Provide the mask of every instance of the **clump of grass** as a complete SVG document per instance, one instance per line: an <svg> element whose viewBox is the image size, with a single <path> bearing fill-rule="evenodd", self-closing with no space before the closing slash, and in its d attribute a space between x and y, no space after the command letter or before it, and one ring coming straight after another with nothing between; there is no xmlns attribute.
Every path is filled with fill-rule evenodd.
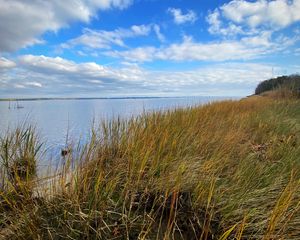
<svg viewBox="0 0 300 240"><path fill-rule="evenodd" d="M300 123L300 113L299 100L283 99L276 101L269 98L254 97L240 101L226 101L208 104L204 106L145 114L128 120L116 120L104 123L99 130L92 130L90 142L70 155L68 161L77 163L75 169L68 164L41 188L36 186L26 203L23 199L14 201L22 204L22 208L12 207L9 214L1 214L0 232L8 239L263 239L272 239L299 238L300 217L299 212L300 192L298 187L300 176L300 165L298 158L300 151L299 137ZM38 148L21 147L22 151L37 154ZM3 199L9 199L9 192L5 190L1 193ZM35 179L42 185L42 179ZM19 179L26 182L28 178ZM28 168L28 176L32 171ZM33 142L25 140L26 144ZM8 178L11 183L14 178Z"/></svg>
<svg viewBox="0 0 300 240"><path fill-rule="evenodd" d="M20 213L26 215L26 205L33 200L33 193L35 185L35 180L37 176L37 163L42 144L39 141L34 128L30 127L22 127L9 132L4 136L0 138L0 177L1 181L0 185L0 234L5 236L7 224L11 222L11 218L18 217ZM1 228L5 229L1 232Z"/></svg>
<svg viewBox="0 0 300 240"><path fill-rule="evenodd" d="M38 155L41 149L42 144L40 144L36 135L34 128L30 127L24 128L18 128L11 132L8 132L5 136L0 138L0 160L1 166L2 182L1 187L5 189L5 188L14 187L16 191L17 189L20 190L23 184L28 182L32 180L36 177L37 171L37 161Z"/></svg>

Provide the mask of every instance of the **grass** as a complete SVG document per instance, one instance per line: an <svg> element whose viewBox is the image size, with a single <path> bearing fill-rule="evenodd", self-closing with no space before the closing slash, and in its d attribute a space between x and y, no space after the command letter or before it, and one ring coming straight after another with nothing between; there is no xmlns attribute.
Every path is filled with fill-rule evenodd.
<svg viewBox="0 0 300 240"><path fill-rule="evenodd" d="M197 107L145 114L125 121L118 119L104 123L97 129L92 129L89 143L73 150L72 154L67 155L64 166L54 177L42 178L36 176L35 170L39 155L40 145L33 129L25 129L7 134L0 142L1 163L0 216L0 236L5 239L212 239L300 239L300 191L299 187L300 173L300 141L299 137L300 123L300 102L296 99L277 99L257 96L239 101L224 101Z"/></svg>

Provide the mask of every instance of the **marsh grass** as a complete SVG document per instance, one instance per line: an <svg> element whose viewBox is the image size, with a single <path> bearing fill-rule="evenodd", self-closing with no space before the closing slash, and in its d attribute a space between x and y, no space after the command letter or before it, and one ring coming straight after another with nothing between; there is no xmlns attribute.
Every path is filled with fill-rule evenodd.
<svg viewBox="0 0 300 240"><path fill-rule="evenodd" d="M117 119L113 121L103 123L99 129L93 129L88 144L79 147L64 159L65 163L55 177L47 179L47 185L43 179L35 178L36 157L40 148L32 130L19 130L1 139L2 175L1 179L4 183L0 195L0 236L5 239L224 239L300 239L300 196L299 187L300 171L299 153L300 108L299 100L291 99L276 100L262 97L253 97L239 101L226 101L208 104L204 106L145 114L126 120ZM16 190L11 194L11 189L22 184L30 182L31 190L26 199L18 197L20 191ZM20 156L29 156L28 163L20 162L26 171L19 171ZM11 176L11 168L15 174Z"/></svg>
<svg viewBox="0 0 300 240"><path fill-rule="evenodd" d="M4 137L0 138L0 146L1 152L0 156L1 164L1 188L4 190L9 191L13 190L17 194L22 194L23 191L30 190L30 182L36 177L37 171L37 161L38 155L41 151L42 144L38 143L38 137L36 136L35 129L31 127L23 128L18 128L12 132L8 132Z"/></svg>

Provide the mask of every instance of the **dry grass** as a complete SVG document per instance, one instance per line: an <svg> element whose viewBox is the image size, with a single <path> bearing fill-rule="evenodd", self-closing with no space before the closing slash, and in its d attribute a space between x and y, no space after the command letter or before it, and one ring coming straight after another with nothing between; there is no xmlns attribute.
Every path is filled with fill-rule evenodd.
<svg viewBox="0 0 300 240"><path fill-rule="evenodd" d="M20 190L16 189L13 178L6 178L5 184L0 193L0 234L5 239L224 239L300 239L300 192L299 188L300 170L299 154L300 106L298 100L277 100L261 97L254 97L239 101L226 101L188 109L181 109L144 115L125 121L117 120L105 123L97 130L93 130L88 144L69 155L65 165L58 176L41 188L42 179L21 180L28 183L26 190L31 187L30 194L20 197ZM1 139L1 162L5 162L3 157L5 139ZM38 149L38 142L30 142L33 149ZM76 169L70 169L71 163L76 163ZM2 164L3 172L7 172L7 166ZM16 157L9 161L18 161ZM11 152L15 151L12 145Z"/></svg>
<svg viewBox="0 0 300 240"><path fill-rule="evenodd" d="M278 89L274 90L267 91L260 94L262 96L263 96L275 99L296 99L298 98L299 100L300 94L298 89L295 89L297 90L291 88L285 87L279 87Z"/></svg>

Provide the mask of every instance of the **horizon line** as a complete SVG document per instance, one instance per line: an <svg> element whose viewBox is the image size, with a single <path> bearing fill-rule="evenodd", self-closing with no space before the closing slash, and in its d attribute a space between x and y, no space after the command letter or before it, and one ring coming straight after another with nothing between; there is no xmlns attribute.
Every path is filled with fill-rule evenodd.
<svg viewBox="0 0 300 240"><path fill-rule="evenodd" d="M18 98L0 98L0 101L26 101L49 100L95 100L100 99L98 100L105 99L140 99L167 98L177 98L196 97L240 97L242 96L212 96L214 95L209 96L205 95L207 96L138 96L118 97L38 97Z"/></svg>

